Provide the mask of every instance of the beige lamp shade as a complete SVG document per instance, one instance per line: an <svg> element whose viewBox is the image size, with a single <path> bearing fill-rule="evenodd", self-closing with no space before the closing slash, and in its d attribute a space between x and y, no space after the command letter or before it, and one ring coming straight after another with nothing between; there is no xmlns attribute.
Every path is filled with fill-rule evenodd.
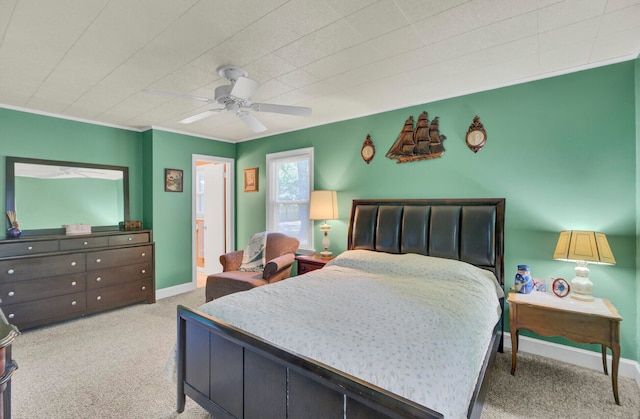
<svg viewBox="0 0 640 419"><path fill-rule="evenodd" d="M338 214L337 195L336 191L326 190L311 191L310 206L310 211L309 218L312 220L329 220L338 219Z"/></svg>
<svg viewBox="0 0 640 419"><path fill-rule="evenodd" d="M561 232L553 255L553 259L568 261L584 261L589 263L602 264L616 264L615 260L605 234L596 232L570 230Z"/></svg>

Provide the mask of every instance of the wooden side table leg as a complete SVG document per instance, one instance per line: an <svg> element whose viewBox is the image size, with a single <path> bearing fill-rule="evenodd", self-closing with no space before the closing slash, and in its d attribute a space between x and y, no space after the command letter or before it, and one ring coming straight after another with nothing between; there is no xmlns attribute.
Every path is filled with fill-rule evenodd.
<svg viewBox="0 0 640 419"><path fill-rule="evenodd" d="M608 375L608 369L606 359L606 347L605 345L601 345L602 356L602 360L604 373L606 375Z"/></svg>
<svg viewBox="0 0 640 419"><path fill-rule="evenodd" d="M614 342L612 346L612 374L611 374L614 397L616 404L620 405L619 397L618 392L618 369L620 357L620 345Z"/></svg>
<svg viewBox="0 0 640 419"><path fill-rule="evenodd" d="M516 368L517 364L517 356L519 336L519 332L520 331L516 330L511 332L512 352L512 360L511 375L514 375L515 373Z"/></svg>

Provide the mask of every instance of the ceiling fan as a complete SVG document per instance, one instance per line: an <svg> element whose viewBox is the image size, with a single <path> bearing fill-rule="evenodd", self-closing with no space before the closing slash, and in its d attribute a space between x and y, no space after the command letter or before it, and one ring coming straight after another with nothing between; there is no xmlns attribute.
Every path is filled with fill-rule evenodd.
<svg viewBox="0 0 640 419"><path fill-rule="evenodd" d="M248 78L248 72L240 67L229 65L224 65L217 68L216 72L221 76L229 80L231 84L216 87L214 98L209 98L187 95L162 92L145 89L145 92L202 101L208 103L217 103L225 107L211 109L180 120L178 123L189 124L226 111L232 112L255 133L262 132L267 129L255 116L246 110L247 109L259 112L268 112L299 116L311 116L312 108L264 103L252 103L251 98L260 85L258 81Z"/></svg>

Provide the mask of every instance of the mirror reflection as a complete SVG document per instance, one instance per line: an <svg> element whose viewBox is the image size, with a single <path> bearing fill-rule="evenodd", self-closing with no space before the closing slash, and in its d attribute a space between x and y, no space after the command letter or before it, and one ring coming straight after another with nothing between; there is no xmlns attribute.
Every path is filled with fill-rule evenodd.
<svg viewBox="0 0 640 419"><path fill-rule="evenodd" d="M94 232L106 226L117 228L119 222L127 218L126 210L128 205L127 192L127 168L114 166L84 165L76 163L60 164L65 162L49 162L41 160L20 159L13 164L14 173L13 186L14 197L13 202L21 230L59 229L66 224L90 224ZM10 203L10 185L7 185L7 208Z"/></svg>

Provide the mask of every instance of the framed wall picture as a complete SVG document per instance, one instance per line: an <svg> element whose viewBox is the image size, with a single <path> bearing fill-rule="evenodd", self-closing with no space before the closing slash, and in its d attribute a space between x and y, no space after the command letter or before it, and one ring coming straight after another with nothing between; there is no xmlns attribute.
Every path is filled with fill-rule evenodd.
<svg viewBox="0 0 640 419"><path fill-rule="evenodd" d="M183 170L165 168L165 191L170 192L183 192Z"/></svg>
<svg viewBox="0 0 640 419"><path fill-rule="evenodd" d="M255 168L250 168L244 169L244 192L258 192L258 167Z"/></svg>

